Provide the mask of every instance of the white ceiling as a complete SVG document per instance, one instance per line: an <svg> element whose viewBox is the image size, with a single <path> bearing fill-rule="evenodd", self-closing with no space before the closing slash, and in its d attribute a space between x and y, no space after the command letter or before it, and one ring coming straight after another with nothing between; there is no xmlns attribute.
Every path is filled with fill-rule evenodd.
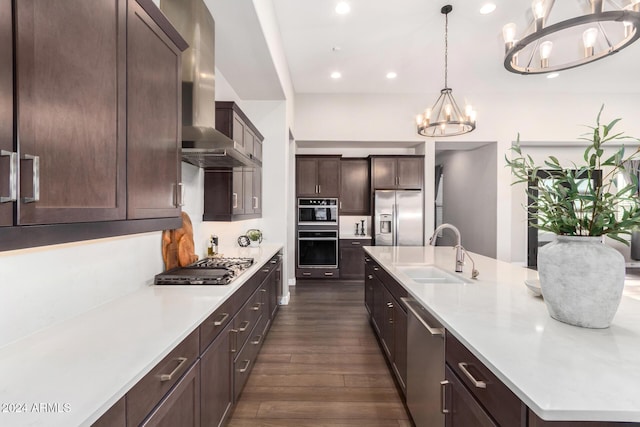
<svg viewBox="0 0 640 427"><path fill-rule="evenodd" d="M530 19L530 0L493 0L498 7L491 15L481 15L478 10L487 0L444 0L440 2L429 0L349 0L351 11L348 15L337 15L334 10L338 0L272 0L294 87L295 93L413 93L436 94L444 85L444 17L439 10L444 4L452 4L454 10L449 16L449 84L454 90L454 95L469 92L525 91L608 92L640 92L640 41L611 57L587 66L565 71L556 79L548 80L545 75L523 76L507 72L502 65L504 51L501 30L504 23L515 22L522 30ZM253 4L252 0L205 0L216 20L216 61L218 67L242 97L249 99L282 99L282 93ZM587 0L564 0L555 2L554 13L559 14L563 8L572 12L588 5ZM333 70L339 70L344 77L337 81L328 77ZM399 74L396 80L385 79L386 73L392 70ZM623 5L630 0L614 0Z"/></svg>

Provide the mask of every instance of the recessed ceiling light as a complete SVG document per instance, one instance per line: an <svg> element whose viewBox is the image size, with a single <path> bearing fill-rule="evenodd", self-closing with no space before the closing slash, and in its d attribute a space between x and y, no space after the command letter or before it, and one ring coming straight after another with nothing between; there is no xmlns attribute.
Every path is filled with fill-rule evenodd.
<svg viewBox="0 0 640 427"><path fill-rule="evenodd" d="M480 13L484 15L492 13L496 9L496 5L493 3L487 3L483 5L480 10Z"/></svg>
<svg viewBox="0 0 640 427"><path fill-rule="evenodd" d="M395 79L397 77L397 73L392 71L386 74L386 78L389 79Z"/></svg>
<svg viewBox="0 0 640 427"><path fill-rule="evenodd" d="M350 5L346 2L340 2L336 5L335 12L342 15L346 14L350 12Z"/></svg>
<svg viewBox="0 0 640 427"><path fill-rule="evenodd" d="M336 71L335 71L331 73L331 78L334 79L340 79L342 76L340 72Z"/></svg>
<svg viewBox="0 0 640 427"><path fill-rule="evenodd" d="M559 76L559 73L555 72L553 73L551 73L547 75L547 79L553 79Z"/></svg>

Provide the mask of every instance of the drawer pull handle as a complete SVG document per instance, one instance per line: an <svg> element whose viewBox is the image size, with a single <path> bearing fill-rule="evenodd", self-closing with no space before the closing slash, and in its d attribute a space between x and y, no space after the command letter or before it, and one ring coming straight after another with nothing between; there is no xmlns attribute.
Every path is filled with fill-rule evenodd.
<svg viewBox="0 0 640 427"><path fill-rule="evenodd" d="M229 314L227 313L221 313L221 317L220 319L213 322L213 325L216 326L221 326L226 320L229 316Z"/></svg>
<svg viewBox="0 0 640 427"><path fill-rule="evenodd" d="M360 242L351 242L352 245L360 245Z"/></svg>
<svg viewBox="0 0 640 427"><path fill-rule="evenodd" d="M405 306L414 316L428 331L431 335L435 336L437 335L444 336L444 328L433 327L428 324L423 317L413 306L412 302L414 300L407 298L403 297L401 300Z"/></svg>
<svg viewBox="0 0 640 427"><path fill-rule="evenodd" d="M238 194L234 192L235 193L232 193L233 200L233 204L232 208L238 208Z"/></svg>
<svg viewBox="0 0 640 427"><path fill-rule="evenodd" d="M250 321L245 320L245 321L242 322L240 327L238 328L238 332L242 332L246 331L249 325L250 325Z"/></svg>
<svg viewBox="0 0 640 427"><path fill-rule="evenodd" d="M261 292L266 293L267 291L267 289L264 289L264 288L260 290Z"/></svg>
<svg viewBox="0 0 640 427"><path fill-rule="evenodd" d="M476 380L473 376L468 370L467 368L468 364L464 362L460 362L459 361L458 366L468 379L471 380L475 387L478 388L486 389L486 383L483 381Z"/></svg>
<svg viewBox="0 0 640 427"><path fill-rule="evenodd" d="M7 197L3 196L0 196L0 203L13 202L17 201L17 186L18 154L15 152L9 152L4 150L0 150L0 158L5 156L9 157L9 194Z"/></svg>
<svg viewBox="0 0 640 427"><path fill-rule="evenodd" d="M370 258L366 257L365 258L365 262L369 262L372 260Z"/></svg>
<svg viewBox="0 0 640 427"><path fill-rule="evenodd" d="M243 362L245 363L244 367L239 369L239 372L242 373L246 372L248 369L250 364L250 360L244 360Z"/></svg>
<svg viewBox="0 0 640 427"><path fill-rule="evenodd" d="M309 272L303 272L303 274L302 272L303 276L311 276L311 273Z"/></svg>
<svg viewBox="0 0 640 427"><path fill-rule="evenodd" d="M40 160L39 156L24 154L23 157L24 160L32 160L32 177L33 193L32 197L23 197L23 202L26 203L38 202L40 199Z"/></svg>
<svg viewBox="0 0 640 427"><path fill-rule="evenodd" d="M184 206L184 187L182 182L176 184L176 206L174 207L180 207Z"/></svg>
<svg viewBox="0 0 640 427"><path fill-rule="evenodd" d="M379 268L377 267L373 267L374 272L375 271L379 271Z"/></svg>
<svg viewBox="0 0 640 427"><path fill-rule="evenodd" d="M160 381L163 382L172 380L174 375L179 371L186 362L188 359L184 357L179 357L175 359L178 363L178 364L172 372L168 374L164 374L160 375Z"/></svg>
<svg viewBox="0 0 640 427"><path fill-rule="evenodd" d="M251 344L256 345L260 344L260 343L262 339L262 335L257 335L251 342Z"/></svg>
<svg viewBox="0 0 640 427"><path fill-rule="evenodd" d="M276 264L277 262L277 260L273 259L275 260L271 260L270 263L272 264Z"/></svg>
<svg viewBox="0 0 640 427"><path fill-rule="evenodd" d="M368 275L368 279L371 280L373 279L373 276L372 275Z"/></svg>
<svg viewBox="0 0 640 427"><path fill-rule="evenodd" d="M257 311L260 310L261 305L260 303L256 303L255 305L251 307L252 312L253 311Z"/></svg>
<svg viewBox="0 0 640 427"><path fill-rule="evenodd" d="M446 407L446 400L445 396L446 392L446 388L449 383L448 379L440 382L441 389L440 390L441 413L446 414L450 412Z"/></svg>
<svg viewBox="0 0 640 427"><path fill-rule="evenodd" d="M262 272L267 273L271 272L270 271L270 269L268 268L266 268L262 270Z"/></svg>
<svg viewBox="0 0 640 427"><path fill-rule="evenodd" d="M332 276L334 275L333 272L326 272L325 271L324 276Z"/></svg>

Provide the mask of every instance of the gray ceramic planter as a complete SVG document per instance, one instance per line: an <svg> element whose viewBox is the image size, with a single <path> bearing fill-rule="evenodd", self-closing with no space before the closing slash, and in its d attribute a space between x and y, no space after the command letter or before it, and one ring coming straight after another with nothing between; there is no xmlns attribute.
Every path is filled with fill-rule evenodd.
<svg viewBox="0 0 640 427"><path fill-rule="evenodd" d="M589 328L605 328L610 325L619 305L624 285L625 271L624 257L616 250L602 243L600 237L572 236L557 236L556 240L540 248L538 255L538 269L543 297L550 315L555 319L568 324Z"/></svg>

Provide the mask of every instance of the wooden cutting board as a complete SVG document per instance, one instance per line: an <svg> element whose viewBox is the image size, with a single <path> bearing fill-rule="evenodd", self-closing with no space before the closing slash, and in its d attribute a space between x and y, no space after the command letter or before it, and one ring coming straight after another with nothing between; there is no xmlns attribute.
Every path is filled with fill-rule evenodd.
<svg viewBox="0 0 640 427"><path fill-rule="evenodd" d="M162 254L165 267L165 271L181 266L182 267L189 265L198 260L198 256L195 253L195 248L193 236L193 229L191 221L187 213L182 212L182 227L177 229L168 230L164 230L162 234Z"/></svg>

